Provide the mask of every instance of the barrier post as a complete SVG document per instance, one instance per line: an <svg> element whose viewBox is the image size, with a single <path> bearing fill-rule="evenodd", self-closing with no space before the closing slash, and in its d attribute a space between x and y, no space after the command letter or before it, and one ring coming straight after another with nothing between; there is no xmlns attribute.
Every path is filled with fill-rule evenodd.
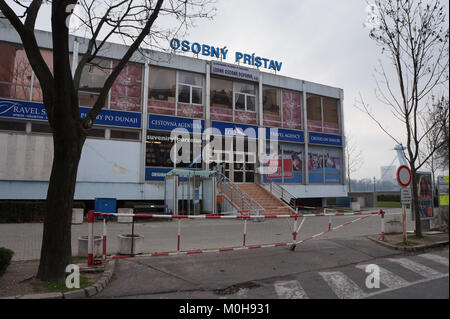
<svg viewBox="0 0 450 319"><path fill-rule="evenodd" d="M177 250L179 253L180 249L180 245L181 229L181 220L179 217L178 222L177 239Z"/></svg>
<svg viewBox="0 0 450 319"><path fill-rule="evenodd" d="M298 217L296 216L294 219L293 231L292 235L293 233L293 243L297 242L296 241L297 235L297 221Z"/></svg>
<svg viewBox="0 0 450 319"><path fill-rule="evenodd" d="M134 228L134 214L133 212L132 221L132 226L131 243L131 249L130 256L134 256Z"/></svg>
<svg viewBox="0 0 450 319"><path fill-rule="evenodd" d="M379 239L380 240L385 241L385 225L384 216L385 212L381 209L380 208L381 224L381 235Z"/></svg>
<svg viewBox="0 0 450 319"><path fill-rule="evenodd" d="M246 237L247 223L247 219L244 219L244 224L243 239L243 247L245 247L246 243Z"/></svg>
<svg viewBox="0 0 450 319"><path fill-rule="evenodd" d="M94 261L93 251L94 243L93 225L94 223L94 211L90 210L87 215L88 219L88 266L92 266Z"/></svg>
<svg viewBox="0 0 450 319"><path fill-rule="evenodd" d="M107 237L106 222L106 218L103 218L103 260L106 260L106 243Z"/></svg>

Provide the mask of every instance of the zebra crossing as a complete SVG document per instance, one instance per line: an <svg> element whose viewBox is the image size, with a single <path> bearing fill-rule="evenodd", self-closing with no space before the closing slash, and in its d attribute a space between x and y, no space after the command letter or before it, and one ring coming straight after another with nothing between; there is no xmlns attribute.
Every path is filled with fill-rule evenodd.
<svg viewBox="0 0 450 319"><path fill-rule="evenodd" d="M259 295L267 295L272 289L272 297L280 299L312 299L318 296L323 296L323 290L327 289L331 291L330 298L347 299L360 299L367 298L390 291L406 287L420 283L449 276L448 268L449 264L448 257L439 255L434 253L426 253L413 256L396 258L385 258L375 261L380 286L375 288L369 289L366 283L367 277L373 272L367 271L367 266L374 264L361 263L351 267L346 266L341 269L330 271L321 271L307 275L298 274L297 278L289 278L289 280L283 280L277 279L261 282L261 286L254 291L250 289L243 290L234 296L229 297L246 298L253 298ZM323 287L321 293L316 291L320 285ZM352 277L348 273L353 273Z"/></svg>

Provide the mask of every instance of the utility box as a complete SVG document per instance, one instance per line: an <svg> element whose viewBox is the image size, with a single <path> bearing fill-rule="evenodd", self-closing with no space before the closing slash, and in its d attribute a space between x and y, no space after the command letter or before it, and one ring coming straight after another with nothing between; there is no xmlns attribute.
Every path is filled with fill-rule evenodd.
<svg viewBox="0 0 450 319"><path fill-rule="evenodd" d="M114 198L95 198L95 212L108 213L116 213L116 199ZM104 216L98 216L97 219L102 220ZM112 217L107 217L108 220L112 219Z"/></svg>

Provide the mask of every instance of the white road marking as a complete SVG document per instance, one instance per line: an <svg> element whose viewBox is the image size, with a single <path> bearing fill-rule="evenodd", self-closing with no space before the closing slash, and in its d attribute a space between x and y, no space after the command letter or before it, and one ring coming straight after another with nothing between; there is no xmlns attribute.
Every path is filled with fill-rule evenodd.
<svg viewBox="0 0 450 319"><path fill-rule="evenodd" d="M343 299L359 299L365 297L365 293L360 289L358 285L345 275L340 272L319 272L319 273L331 288L338 298Z"/></svg>
<svg viewBox="0 0 450 319"><path fill-rule="evenodd" d="M410 260L406 258L388 258L389 261L399 264L405 268L410 270L426 278L430 279L438 277L443 275L443 274L433 269L418 263Z"/></svg>
<svg viewBox="0 0 450 319"><path fill-rule="evenodd" d="M427 259L444 265L448 267L449 265L449 259L445 257L438 255L430 253L427 253L418 255L419 256Z"/></svg>
<svg viewBox="0 0 450 319"><path fill-rule="evenodd" d="M300 285L298 281L294 280L292 281L288 281L278 282L274 283L274 287L279 299L308 299L308 296Z"/></svg>
<svg viewBox="0 0 450 319"><path fill-rule="evenodd" d="M402 278L394 274L386 269L382 267L378 266L380 271L380 282L384 284L386 286L390 288L401 288L408 285L410 283L409 282ZM365 271L366 267L369 264L361 264L356 266L356 267Z"/></svg>

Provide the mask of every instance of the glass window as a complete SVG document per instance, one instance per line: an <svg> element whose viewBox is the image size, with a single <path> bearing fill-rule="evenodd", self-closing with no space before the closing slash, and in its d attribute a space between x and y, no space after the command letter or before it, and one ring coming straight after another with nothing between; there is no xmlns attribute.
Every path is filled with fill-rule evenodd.
<svg viewBox="0 0 450 319"><path fill-rule="evenodd" d="M322 120L321 109L321 103L320 96L312 95L307 94L307 119L310 120L316 121L320 121Z"/></svg>
<svg viewBox="0 0 450 319"><path fill-rule="evenodd" d="M339 123L338 104L339 106L338 101L337 99L327 98L323 97L323 106L324 128L324 132L338 134L340 133Z"/></svg>
<svg viewBox="0 0 450 319"><path fill-rule="evenodd" d="M136 131L115 130L111 130L110 135L111 138L113 139L117 139L136 140L140 140L140 133Z"/></svg>
<svg viewBox="0 0 450 319"><path fill-rule="evenodd" d="M150 66L149 83L149 99L152 100L166 101L171 102L175 102L176 74L176 70L167 69L158 67Z"/></svg>
<svg viewBox="0 0 450 319"><path fill-rule="evenodd" d="M234 82L235 102L235 109L240 110L255 111L255 87L253 84L249 84L240 82Z"/></svg>
<svg viewBox="0 0 450 319"><path fill-rule="evenodd" d="M151 131L148 131L146 141L146 166L159 167L174 167L174 163L171 158L171 151L175 141L175 138L171 138L171 133ZM194 143L201 145L201 140L194 138L192 133L189 138L188 143L190 154L189 163L181 161L175 165L178 167L202 168L201 154L195 154ZM178 142L186 142L178 137Z"/></svg>
<svg viewBox="0 0 450 319"><path fill-rule="evenodd" d="M265 114L279 115L280 113L280 90L276 88L271 87L263 86L263 110Z"/></svg>
<svg viewBox="0 0 450 319"><path fill-rule="evenodd" d="M180 71L179 74L179 83L181 83L195 86L202 87L203 85L203 76L198 74L193 73L183 72Z"/></svg>
<svg viewBox="0 0 450 319"><path fill-rule="evenodd" d="M32 132L41 133L52 133L52 131L50 125L47 123L32 123L32 129L31 127Z"/></svg>
<svg viewBox="0 0 450 319"><path fill-rule="evenodd" d="M127 64L114 82L111 89L111 97L110 108L120 110L140 112L141 110L142 83L143 69L143 65L136 63L127 63ZM113 61L113 67L116 67L119 62L117 61Z"/></svg>
<svg viewBox="0 0 450 319"><path fill-rule="evenodd" d="M338 100L330 98L323 98L323 108L324 122L334 123L338 124Z"/></svg>
<svg viewBox="0 0 450 319"><path fill-rule="evenodd" d="M87 136L89 137L93 137L104 138L105 136L105 129L102 129L92 128L88 130L88 132Z"/></svg>
<svg viewBox="0 0 450 319"><path fill-rule="evenodd" d="M183 103L196 104L202 104L203 76L198 74L191 73L185 72L179 72L178 101Z"/></svg>
<svg viewBox="0 0 450 319"><path fill-rule="evenodd" d="M24 132L26 129L26 123L24 122L19 122L3 120L0 120L0 130L9 131L19 131Z"/></svg>
<svg viewBox="0 0 450 319"><path fill-rule="evenodd" d="M321 101L321 97L316 95L309 95L308 93L307 98L307 121L308 129L311 131L323 132L322 125L322 114Z"/></svg>
<svg viewBox="0 0 450 319"><path fill-rule="evenodd" d="M41 87L38 79L37 76L34 76L32 99L34 101L42 102L43 100L43 96ZM52 73L53 75L53 52L50 50L40 50L42 57ZM70 54L69 59L70 57L70 61L72 61L72 54Z"/></svg>
<svg viewBox="0 0 450 319"><path fill-rule="evenodd" d="M341 159L341 151L338 149L331 148L327 149L324 149L324 156L325 178L325 184L339 184L340 182L341 171L340 167Z"/></svg>
<svg viewBox="0 0 450 319"><path fill-rule="evenodd" d="M211 87L211 107L227 108L232 109L232 100L233 82L229 80L220 79L211 77L210 85Z"/></svg>
<svg viewBox="0 0 450 319"><path fill-rule="evenodd" d="M109 60L101 59L96 58L90 63L86 64L83 69L81 76L79 90L82 91L95 93L99 94L103 87L106 80L110 73L111 66Z"/></svg>
<svg viewBox="0 0 450 319"><path fill-rule="evenodd" d="M0 97L24 100L29 100L30 96L32 73L32 69L30 63L29 63L24 49L18 45L4 43L0 43Z"/></svg>
<svg viewBox="0 0 450 319"><path fill-rule="evenodd" d="M105 82L110 72L110 61L103 59L95 59L90 63L86 64L83 69L80 80L79 93L79 102L80 106L91 107L94 105L100 92L103 88Z"/></svg>
<svg viewBox="0 0 450 319"><path fill-rule="evenodd" d="M313 146L309 147L308 158L309 183L324 183L324 178L323 149L318 147L311 147Z"/></svg>

